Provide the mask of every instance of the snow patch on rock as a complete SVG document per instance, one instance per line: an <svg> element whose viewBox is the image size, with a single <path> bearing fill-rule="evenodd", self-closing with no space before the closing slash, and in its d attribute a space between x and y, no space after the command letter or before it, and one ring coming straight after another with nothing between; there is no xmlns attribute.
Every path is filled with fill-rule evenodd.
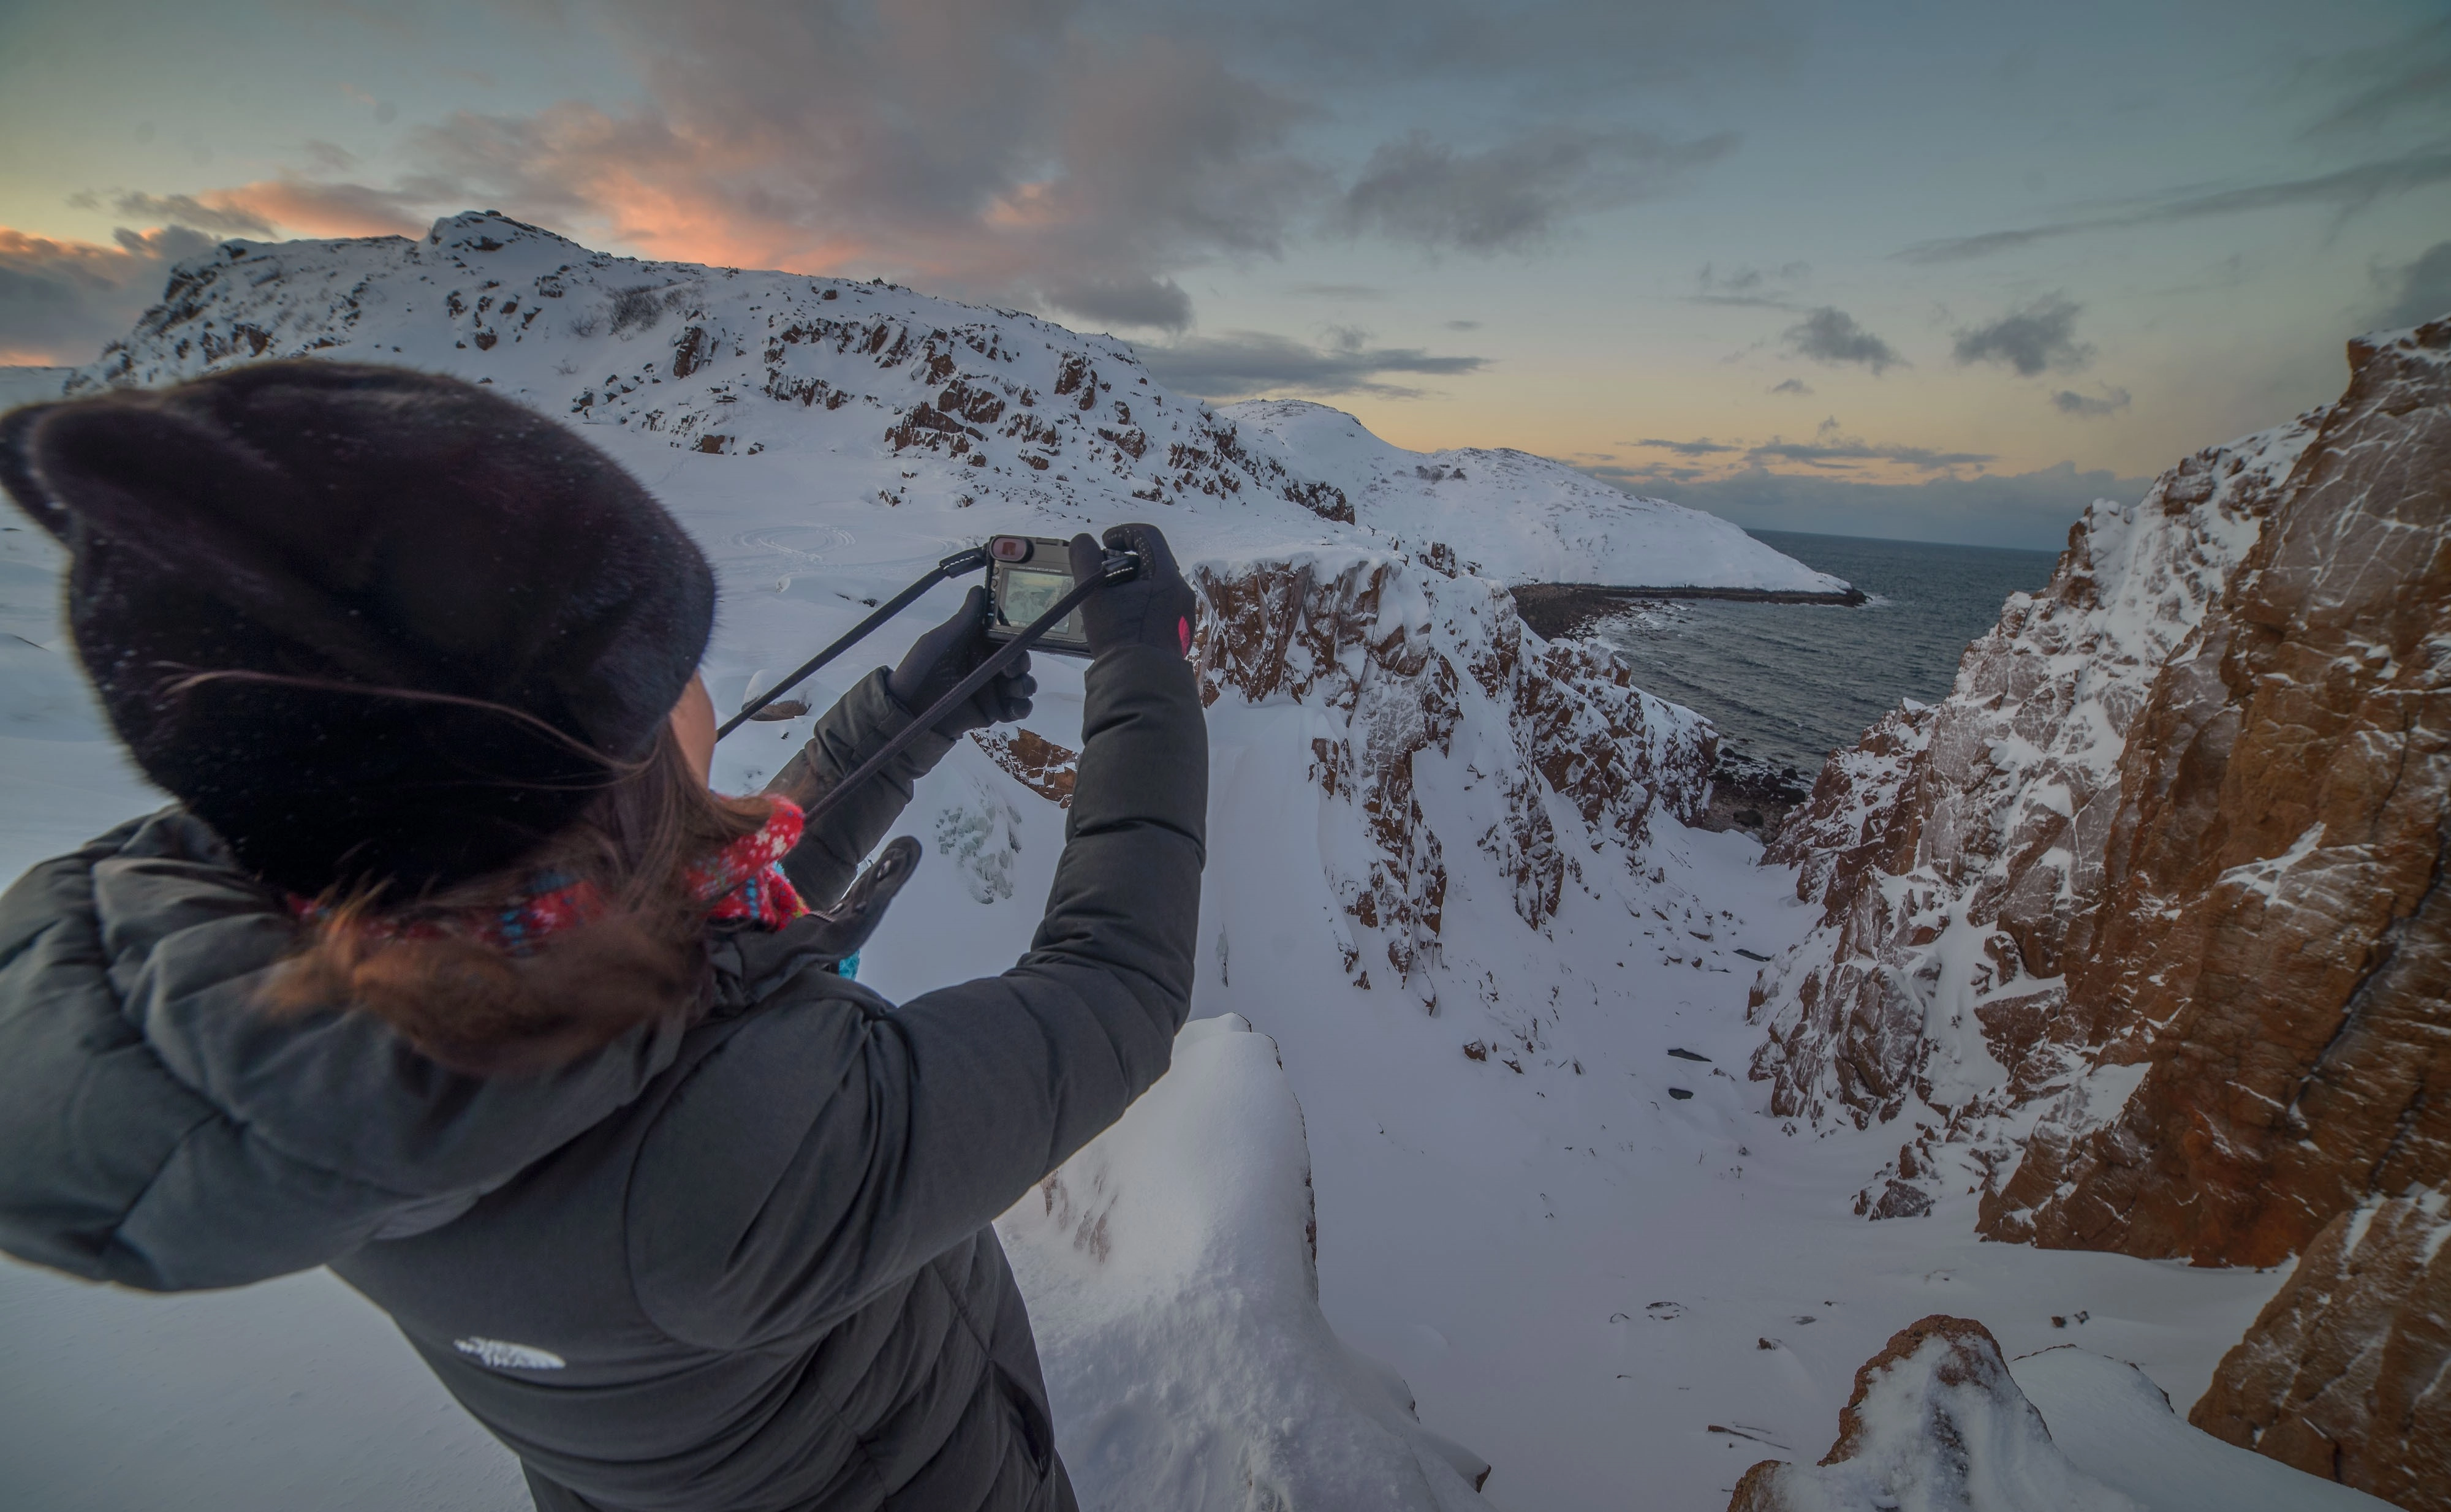
<svg viewBox="0 0 2451 1512"><path fill-rule="evenodd" d="M2141 1504L2076 1469L2056 1444L2042 1416L2021 1392L1989 1330L1970 1320L1934 1314L1900 1331L1857 1372L1854 1393L1841 1415L1838 1441L1816 1466L1765 1460L1747 1471L1729 1502L1730 1512L2143 1512Z"/></svg>

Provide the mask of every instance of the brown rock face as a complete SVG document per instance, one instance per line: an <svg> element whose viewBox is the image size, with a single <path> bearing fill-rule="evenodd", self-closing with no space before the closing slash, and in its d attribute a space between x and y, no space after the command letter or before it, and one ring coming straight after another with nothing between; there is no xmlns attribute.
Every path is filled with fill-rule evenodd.
<svg viewBox="0 0 2451 1512"><path fill-rule="evenodd" d="M2259 1265L2277 1263L2365 1196L2451 1179L2451 895L2443 888L2451 818L2451 321L2401 346L2353 346L2350 391L2324 418L2277 508L2186 661L2168 668L2131 731L2107 863L2099 943L2069 972L2069 1001L2101 1059L2148 1068L2115 1124L2036 1152L1986 1210L1991 1227L2010 1234L2029 1224L2037 1243Z"/></svg>
<svg viewBox="0 0 2451 1512"><path fill-rule="evenodd" d="M1332 858L1330 878L1348 922L1339 939L1348 971L1366 980L1365 943L1373 938L1396 982L1412 985L1436 1009L1425 968L1437 962L1448 884L1445 843L1424 812L1421 790L1425 762L1443 770L1477 815L1472 836L1510 882L1515 912L1531 928L1544 928L1586 858L1614 839L1629 864L1656 806L1684 820L1697 815L1706 799L1713 743L1699 721L1634 687L1630 673L1600 648L1578 641L1543 642L1525 630L1501 586L1394 557L1324 551L1220 570L1203 564L1192 576L1205 606L1196 652L1206 698L1301 703L1324 717L1311 742L1310 780L1357 810L1368 853L1362 867ZM1553 795L1580 819L1581 834L1561 836L1550 812Z"/></svg>
<svg viewBox="0 0 2451 1512"><path fill-rule="evenodd" d="M1049 740L1030 730L996 727L971 733L971 737L998 766L1039 795L1068 810L1072 801L1077 776L1078 752Z"/></svg>
<svg viewBox="0 0 2451 1512"><path fill-rule="evenodd" d="M2314 433L2304 423L2187 459L2135 506L2098 504L2077 527L2047 587L2010 599L1997 628L1969 647L1951 698L1936 706L1904 705L1831 760L1766 854L1768 863L1799 865L1798 896L1823 908L1814 935L1756 984L1753 1012L1771 1029L1752 1073L1772 1083L1773 1111L1808 1122L1837 1115L1863 1127L1917 1109L1928 1133L2069 1090L2085 1064L2063 1026L2069 966L2092 949L2120 792L2125 734L2170 661L2183 656L2228 579L2255 541L2285 475Z"/></svg>
<svg viewBox="0 0 2451 1512"><path fill-rule="evenodd" d="M2334 1218L2313 1241L2288 1282L2218 1367L2211 1387L2188 1415L2194 1426L2320 1476L2360 1487L2415 1512L2451 1512L2451 1204L2429 1192L2419 1199L2368 1204Z"/></svg>
<svg viewBox="0 0 2451 1512"><path fill-rule="evenodd" d="M2279 430L2189 459L2133 508L2095 505L2042 594L2011 599L1998 629L1970 649L1950 700L1896 713L1831 766L1771 855L1801 866L1800 894L1824 909L1813 939L1764 972L1754 1001L1770 1032L1753 1066L1783 1116L1911 1121L1912 1133L1857 1203L1872 1218L1923 1212L1937 1193L1979 1189L1986 1236L2217 1264L2275 1264L2381 1203L2451 1189L2451 320L2350 348L2352 381L2341 403ZM2266 1452L2380 1491L2425 1422L2422 1404L2394 1405L2392 1378L2440 1394L2441 1308L2404 1263L2331 1260L2338 1279L2284 1293L2204 1406ZM2388 1338L2406 1338L2399 1366L2380 1365Z"/></svg>

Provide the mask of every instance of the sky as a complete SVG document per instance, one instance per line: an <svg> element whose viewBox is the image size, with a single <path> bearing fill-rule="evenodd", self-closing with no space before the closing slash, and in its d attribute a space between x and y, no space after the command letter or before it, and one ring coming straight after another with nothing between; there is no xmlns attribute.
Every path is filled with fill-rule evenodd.
<svg viewBox="0 0 2451 1512"><path fill-rule="evenodd" d="M1791 4L1754 0L0 0L0 363L84 363L159 295L170 265L226 238L419 234L440 214L492 207L615 252L872 278L1120 335L1172 386L1221 402L1269 394L1331 403L1405 447L1519 446L1755 527L2051 548L2092 498L2132 498L2177 459L2337 398L2349 336L2451 314L2451 5L2383 0Z"/></svg>

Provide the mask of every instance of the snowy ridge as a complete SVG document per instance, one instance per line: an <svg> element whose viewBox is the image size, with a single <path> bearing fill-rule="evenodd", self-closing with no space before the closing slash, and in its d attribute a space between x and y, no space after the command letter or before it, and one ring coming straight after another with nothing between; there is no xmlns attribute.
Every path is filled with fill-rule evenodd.
<svg viewBox="0 0 2451 1512"><path fill-rule="evenodd" d="M1759 590L1810 593L1845 592L1844 581L1783 558L1725 520L1667 501L1621 493L1551 461L1514 449L1462 448L1418 454L1385 443L1343 412L1307 402L1263 400L1223 406L1217 414L1248 432L1271 440L1304 470L1343 492L1362 522L1388 535L1397 547L1429 552L1435 542L1453 551L1456 565L1509 582L1636 584L1658 588L1742 586Z"/></svg>
<svg viewBox="0 0 2451 1512"><path fill-rule="evenodd" d="M175 270L161 304L66 384L69 392L177 381L236 362L311 354L442 369L493 385L584 427L626 430L696 454L826 459L827 501L969 515L936 527L971 536L997 529L1069 535L1085 519L1198 517L1202 544L1348 541L1440 552L1506 584L1570 579L1646 586L1844 589L1711 516L1660 501L1632 500L1559 463L1516 452L1408 453L1377 441L1350 417L1317 405L1247 405L1223 411L1167 392L1123 342L1071 332L1030 316L922 296L893 285L610 257L488 211L441 220L427 237L258 244L235 240Z"/></svg>
<svg viewBox="0 0 2451 1512"><path fill-rule="evenodd" d="M1936 705L1904 704L1825 767L1811 799L1765 857L1798 865L1797 897L1823 910L1812 934L1759 973L1751 1012L1769 1030L1751 1074L1772 1084L1771 1111L1806 1124L1840 1117L1860 1128L1908 1115L1918 1133L1857 1197L1858 1210L1878 1218L1922 1214L1939 1193L2002 1181L2038 1120L2081 1129L2111 1119L2143 1074L2047 1028L2066 1019L2065 966L2092 939L2128 729L2166 669L2193 656L2198 626L2260 536L2272 497L2317 432L2321 412L2183 461L2137 503L2098 502L2087 512L2044 590L2010 598L1996 627L1968 649L1950 697Z"/></svg>

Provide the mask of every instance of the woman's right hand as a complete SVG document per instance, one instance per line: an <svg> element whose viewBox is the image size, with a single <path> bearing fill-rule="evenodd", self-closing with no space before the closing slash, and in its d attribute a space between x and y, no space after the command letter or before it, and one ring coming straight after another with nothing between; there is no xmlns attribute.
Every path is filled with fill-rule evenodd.
<svg viewBox="0 0 2451 1512"><path fill-rule="evenodd" d="M1093 658L1123 645L1147 644L1181 658L1189 652L1197 598L1182 576L1164 535L1153 525L1132 522L1107 530L1103 544L1082 532L1069 542L1069 564L1076 583L1102 574L1105 549L1137 552L1141 567L1131 579L1110 583L1082 603L1079 613Z"/></svg>

